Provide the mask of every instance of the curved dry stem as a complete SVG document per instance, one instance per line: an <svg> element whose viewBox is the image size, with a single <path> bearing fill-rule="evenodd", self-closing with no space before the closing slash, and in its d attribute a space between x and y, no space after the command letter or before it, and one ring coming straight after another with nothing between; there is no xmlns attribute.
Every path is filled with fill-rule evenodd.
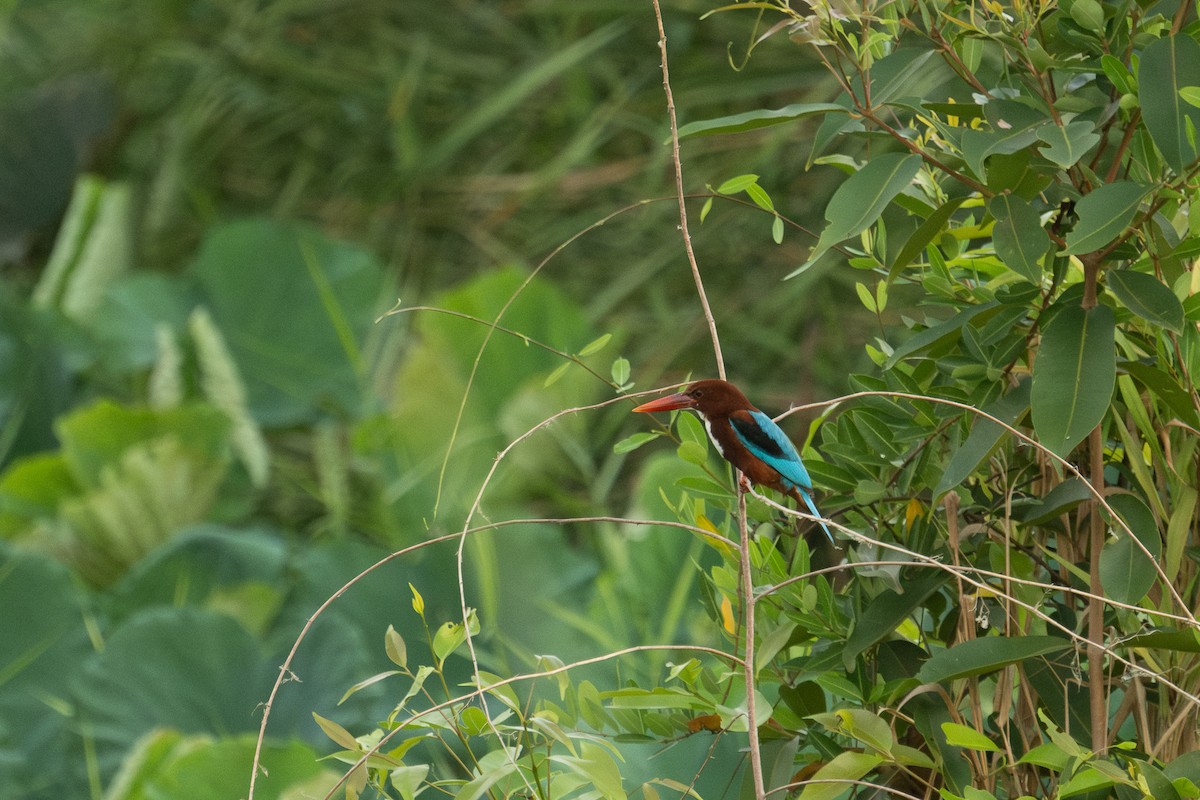
<svg viewBox="0 0 1200 800"><path fill-rule="evenodd" d="M681 164L677 117L670 81L666 35L659 0L652 1L659 37L658 41L661 54L661 68L670 128L670 137L680 220L680 230L699 301L708 325L719 377L724 380L726 373L719 336L692 245L689 228Z"/></svg>

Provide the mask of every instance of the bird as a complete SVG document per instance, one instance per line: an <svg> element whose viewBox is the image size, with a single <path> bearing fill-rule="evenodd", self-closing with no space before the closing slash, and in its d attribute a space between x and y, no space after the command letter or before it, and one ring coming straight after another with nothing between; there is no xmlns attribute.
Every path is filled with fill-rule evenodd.
<svg viewBox="0 0 1200 800"><path fill-rule="evenodd" d="M722 457L754 484L770 488L792 497L806 506L819 523L830 541L835 540L812 499L813 484L810 475L793 443L771 418L751 404L742 391L728 381L710 379L692 383L679 392L636 406L634 412L649 413L682 409L695 411L703 422L709 437Z"/></svg>

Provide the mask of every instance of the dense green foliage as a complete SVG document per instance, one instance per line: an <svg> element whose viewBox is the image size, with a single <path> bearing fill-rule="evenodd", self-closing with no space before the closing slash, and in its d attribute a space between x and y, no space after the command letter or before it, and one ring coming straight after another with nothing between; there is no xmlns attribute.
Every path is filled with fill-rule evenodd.
<svg viewBox="0 0 1200 800"><path fill-rule="evenodd" d="M682 1L663 10L692 240L729 374L768 410L825 397L802 426L789 418L841 546L810 551L776 496L743 496L694 417L631 419L629 392L721 369L681 242L653 5L392 2L25 0L0 11L0 609L0 798L229 798L326 796L503 798L748 797L1199 797L1196 517L1200 416L1195 190L1200 164L1200 29L1190 2L868 2L795 9L783 0L727 6Z"/></svg>

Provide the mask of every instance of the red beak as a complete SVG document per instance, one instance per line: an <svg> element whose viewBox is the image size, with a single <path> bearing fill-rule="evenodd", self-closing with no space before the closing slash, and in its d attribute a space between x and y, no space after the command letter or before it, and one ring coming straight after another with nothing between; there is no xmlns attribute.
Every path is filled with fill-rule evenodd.
<svg viewBox="0 0 1200 800"><path fill-rule="evenodd" d="M695 403L694 399L685 393L678 393L657 399L641 405L633 409L634 412L649 413L674 410L694 407Z"/></svg>

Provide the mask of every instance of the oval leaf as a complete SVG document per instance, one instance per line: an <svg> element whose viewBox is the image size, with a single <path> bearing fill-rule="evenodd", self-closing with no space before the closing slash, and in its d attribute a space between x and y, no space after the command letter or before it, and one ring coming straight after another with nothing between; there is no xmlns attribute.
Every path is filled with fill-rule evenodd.
<svg viewBox="0 0 1200 800"><path fill-rule="evenodd" d="M1103 305L1086 310L1074 305L1063 309L1047 327L1034 368L1031 395L1032 422L1041 442L1058 455L1065 456L1102 420L1109 406L1116 378L1115 341L1115 319L1112 310Z"/></svg>
<svg viewBox="0 0 1200 800"><path fill-rule="evenodd" d="M835 192L826 208L825 215L827 223L807 263L787 277L792 277L804 270L832 247L840 242L860 234L878 219L892 199L910 184L920 168L921 158L914 154L888 153L874 158L842 184Z"/></svg>
<svg viewBox="0 0 1200 800"><path fill-rule="evenodd" d="M1180 97L1180 91L1186 87L1200 85L1200 45L1189 36L1180 34L1153 41L1143 52L1138 69L1139 99L1144 121L1151 137L1167 162L1177 174L1182 174L1197 157L1196 148L1187 135L1187 121L1200 126L1200 110L1190 106Z"/></svg>
<svg viewBox="0 0 1200 800"><path fill-rule="evenodd" d="M1071 647L1071 642L1065 638L1043 635L1037 636L1013 637L998 636L964 641L948 649L934 654L918 671L918 679L927 684L969 677L994 671L1011 664L1062 650Z"/></svg>
<svg viewBox="0 0 1200 800"><path fill-rule="evenodd" d="M1172 291L1155 276L1130 270L1109 270L1106 276L1108 287L1122 304L1132 313L1153 324L1167 328L1177 333L1182 331L1184 313L1182 304Z"/></svg>
<svg viewBox="0 0 1200 800"><path fill-rule="evenodd" d="M1086 195L1077 203L1076 210L1079 220L1075 227L1066 237L1067 246L1065 253L1070 254L1079 254L1092 252L1105 246L1122 233L1132 220L1143 198L1147 192L1147 188L1130 181L1119 181L1100 187Z"/></svg>
<svg viewBox="0 0 1200 800"><path fill-rule="evenodd" d="M800 103L773 110L764 109L746 112L734 115L689 123L679 128L678 135L679 140L694 136L741 132L783 123L807 116L835 112L846 113L848 109L833 103Z"/></svg>
<svg viewBox="0 0 1200 800"><path fill-rule="evenodd" d="M1156 558L1161 552L1161 541L1153 514L1143 501L1134 495L1123 494L1110 497L1109 502L1129 527L1142 547L1123 530L1116 528L1116 538L1103 547L1100 557L1100 577L1103 594L1119 602L1137 603L1148 593L1157 576L1153 559L1147 555L1142 545Z"/></svg>
<svg viewBox="0 0 1200 800"><path fill-rule="evenodd" d="M1050 248L1050 237L1042 227L1039 215L1028 202L1017 196L1006 194L998 196L988 203L988 209L996 220L993 237L996 253L1006 266L1035 285L1041 285L1043 269L1040 261Z"/></svg>

